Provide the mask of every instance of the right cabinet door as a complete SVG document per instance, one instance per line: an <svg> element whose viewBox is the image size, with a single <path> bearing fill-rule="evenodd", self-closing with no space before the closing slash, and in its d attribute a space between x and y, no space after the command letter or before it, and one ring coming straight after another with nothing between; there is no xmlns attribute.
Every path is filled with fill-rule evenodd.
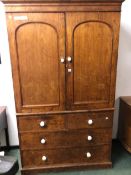
<svg viewBox="0 0 131 175"><path fill-rule="evenodd" d="M106 108L113 107L114 103L115 87L116 69L117 59L118 41L119 25L119 17L120 19L119 13L115 12L81 12L77 13L66 13L66 22L67 26L66 31L67 35L66 52L67 57L66 74L67 87L66 92L66 98L67 103L66 105L67 109L79 109L102 108ZM67 59L71 56L71 61Z"/></svg>

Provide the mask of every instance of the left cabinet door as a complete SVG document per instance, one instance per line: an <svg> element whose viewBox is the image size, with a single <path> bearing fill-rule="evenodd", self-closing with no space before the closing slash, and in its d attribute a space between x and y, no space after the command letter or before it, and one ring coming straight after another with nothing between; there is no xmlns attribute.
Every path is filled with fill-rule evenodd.
<svg viewBox="0 0 131 175"><path fill-rule="evenodd" d="M64 13L7 13L7 21L8 29L11 60L13 77L16 106L17 112L32 112L47 111L64 110L65 102L65 66L64 62L65 54L65 30Z"/></svg>

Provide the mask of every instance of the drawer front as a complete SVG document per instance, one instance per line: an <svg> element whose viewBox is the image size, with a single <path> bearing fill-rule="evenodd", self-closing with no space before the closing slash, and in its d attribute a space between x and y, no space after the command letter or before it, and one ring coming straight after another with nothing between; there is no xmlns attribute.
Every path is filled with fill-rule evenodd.
<svg viewBox="0 0 131 175"><path fill-rule="evenodd" d="M78 115L74 115L76 114L70 116L69 118L68 116L68 129L74 129L95 128L103 128L112 127L113 121L113 112L96 112L94 113L83 113L82 115L82 113Z"/></svg>
<svg viewBox="0 0 131 175"><path fill-rule="evenodd" d="M92 129L78 130L57 132L43 133L45 132L39 133L24 133L20 134L21 149L46 149L70 147L80 147L92 145L96 145L107 144L111 142L112 134L112 129L108 128L110 129Z"/></svg>
<svg viewBox="0 0 131 175"><path fill-rule="evenodd" d="M25 131L59 131L67 129L75 129L94 128L103 128L112 127L113 116L113 112L90 112L86 113L76 113L68 114L46 115L26 116L18 117L18 124L19 130L20 132Z"/></svg>
<svg viewBox="0 0 131 175"><path fill-rule="evenodd" d="M22 156L22 164L24 168L35 167L45 167L49 165L58 165L74 163L89 163L106 162L110 160L110 152L111 148L110 145L105 145L103 146L92 147L78 148L69 148L65 149L47 150L29 151L23 151L21 152Z"/></svg>
<svg viewBox="0 0 131 175"><path fill-rule="evenodd" d="M64 130L65 128L65 121L64 116L59 115L55 116L57 115L52 116L48 115L49 116L30 116L22 117L18 117L18 122L19 132L26 131L55 131Z"/></svg>

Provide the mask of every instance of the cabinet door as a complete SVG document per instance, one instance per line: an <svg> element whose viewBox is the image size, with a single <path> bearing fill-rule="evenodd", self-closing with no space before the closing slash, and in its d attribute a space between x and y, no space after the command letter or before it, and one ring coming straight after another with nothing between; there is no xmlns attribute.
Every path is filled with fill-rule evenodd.
<svg viewBox="0 0 131 175"><path fill-rule="evenodd" d="M65 57L65 31L64 14L60 13L16 13L12 14L7 14L7 18L9 37L10 47L11 59L13 74L14 86L16 102L17 112L33 112L56 110L60 110L64 109L65 104L65 89L64 91L65 83L65 67L64 63L61 63L61 57Z"/></svg>
<svg viewBox="0 0 131 175"><path fill-rule="evenodd" d="M67 52L66 50L67 60L66 72L67 88L66 92L67 103L66 105L68 109L77 109L100 108L113 107L114 103L115 81L116 73L117 51L118 44L119 22L119 13L109 12L84 12L80 13L69 13L66 15L67 23ZM72 61L68 60L68 56L70 56Z"/></svg>

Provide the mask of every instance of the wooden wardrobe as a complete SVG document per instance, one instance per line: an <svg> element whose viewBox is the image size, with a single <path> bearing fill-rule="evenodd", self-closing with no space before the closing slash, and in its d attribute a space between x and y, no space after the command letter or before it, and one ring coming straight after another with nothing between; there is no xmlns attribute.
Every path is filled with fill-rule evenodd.
<svg viewBox="0 0 131 175"><path fill-rule="evenodd" d="M59 169L80 168L106 168L112 166L111 157L112 127L113 120L115 89L117 61L121 6L122 0L30 0L2 0L5 4L9 39L10 50L14 88L18 126L22 167L22 174L32 174L38 172L42 172Z"/></svg>

